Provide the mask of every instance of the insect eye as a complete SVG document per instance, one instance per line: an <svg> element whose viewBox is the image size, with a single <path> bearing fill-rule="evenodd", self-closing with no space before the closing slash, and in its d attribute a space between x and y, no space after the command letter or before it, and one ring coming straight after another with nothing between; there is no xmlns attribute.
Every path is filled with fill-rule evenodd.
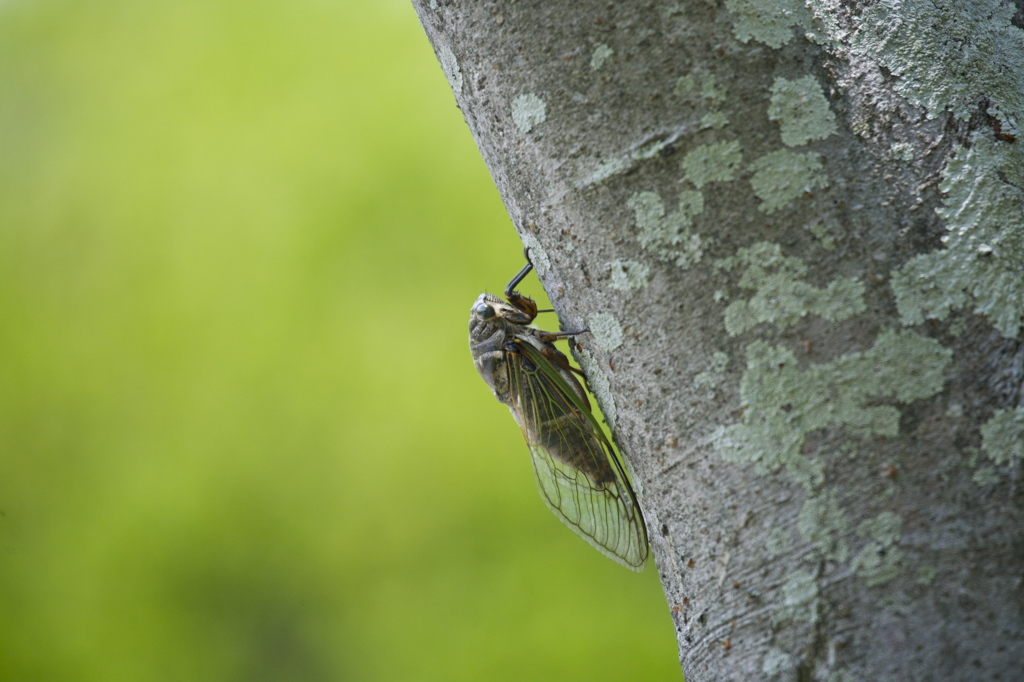
<svg viewBox="0 0 1024 682"><path fill-rule="evenodd" d="M477 315L484 319L487 319L494 316L495 312L493 308L489 305L485 304L481 304L477 306L476 311Z"/></svg>

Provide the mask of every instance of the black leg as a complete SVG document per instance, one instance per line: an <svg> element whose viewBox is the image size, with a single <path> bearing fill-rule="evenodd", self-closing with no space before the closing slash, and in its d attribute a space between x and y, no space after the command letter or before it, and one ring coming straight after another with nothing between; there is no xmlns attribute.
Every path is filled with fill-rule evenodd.
<svg viewBox="0 0 1024 682"><path fill-rule="evenodd" d="M524 250L524 256L526 257L527 261L526 265L519 271L507 285L504 293L506 298L507 299L511 297L515 289L530 272L534 268L529 258L529 249L527 246Z"/></svg>

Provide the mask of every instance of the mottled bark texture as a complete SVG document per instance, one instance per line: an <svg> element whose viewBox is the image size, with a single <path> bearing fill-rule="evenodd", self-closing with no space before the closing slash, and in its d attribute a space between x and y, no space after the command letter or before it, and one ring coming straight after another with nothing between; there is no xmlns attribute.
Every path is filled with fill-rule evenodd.
<svg viewBox="0 0 1024 682"><path fill-rule="evenodd" d="M998 0L882 0L871 2L733 0L632 2L415 0L416 9L494 180L566 328L590 327L578 355L636 479L688 682L739 680L1020 680L1024 666L1024 495L1019 478L1024 445L1024 156L1018 130L1024 111L1024 38L1016 5Z"/></svg>

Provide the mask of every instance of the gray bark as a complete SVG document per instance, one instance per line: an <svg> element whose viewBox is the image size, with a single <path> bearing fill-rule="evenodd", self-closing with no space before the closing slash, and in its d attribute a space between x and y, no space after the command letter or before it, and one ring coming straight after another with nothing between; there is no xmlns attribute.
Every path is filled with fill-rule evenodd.
<svg viewBox="0 0 1024 682"><path fill-rule="evenodd" d="M577 353L637 483L688 682L759 679L850 680L1020 679L1024 654L1024 495L1019 482L1024 443L1024 155L1015 135L1024 112L1024 33L1015 6L998 1L908 0L902 3L739 0L641 3L414 0L414 5L495 182L565 328L589 327Z"/></svg>

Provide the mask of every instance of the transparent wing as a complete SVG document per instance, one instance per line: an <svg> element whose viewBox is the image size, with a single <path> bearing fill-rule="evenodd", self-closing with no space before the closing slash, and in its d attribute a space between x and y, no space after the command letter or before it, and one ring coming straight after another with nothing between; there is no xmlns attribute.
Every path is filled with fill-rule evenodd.
<svg viewBox="0 0 1024 682"><path fill-rule="evenodd" d="M524 433L531 452L540 494L551 511L575 532L606 556L632 570L642 570L648 557L648 544L642 515L615 451L604 435L580 394L573 390L579 385L568 371L564 357L553 346L542 351L525 341L519 344L522 352L509 354L512 403L512 410Z"/></svg>

